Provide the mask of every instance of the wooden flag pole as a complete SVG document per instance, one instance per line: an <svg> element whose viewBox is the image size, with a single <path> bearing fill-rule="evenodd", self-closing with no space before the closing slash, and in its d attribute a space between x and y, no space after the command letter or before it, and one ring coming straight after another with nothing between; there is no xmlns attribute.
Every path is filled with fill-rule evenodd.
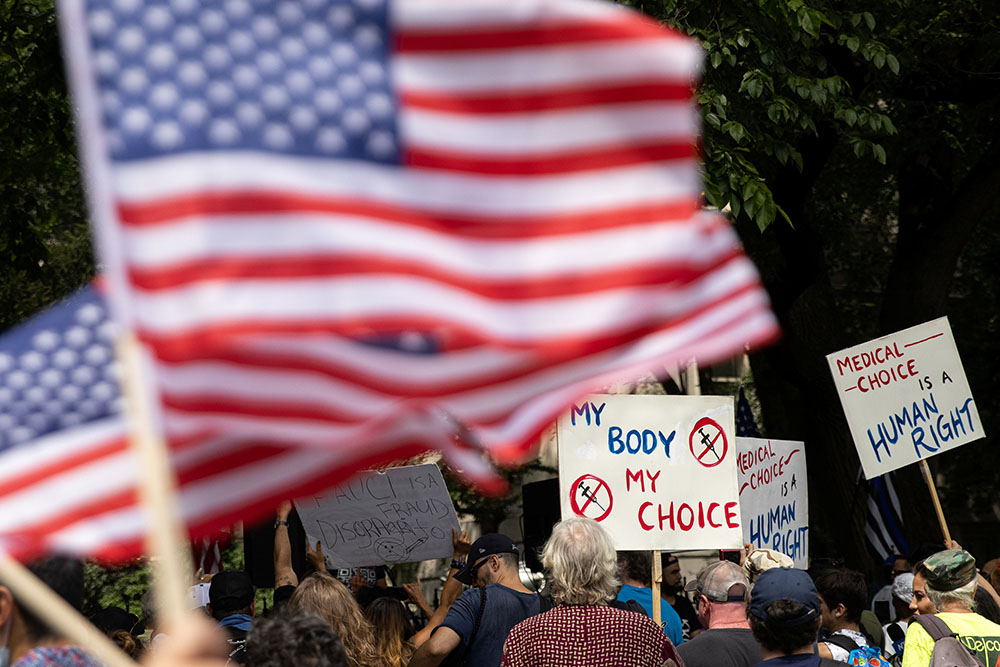
<svg viewBox="0 0 1000 667"><path fill-rule="evenodd" d="M944 537L946 542L951 542L951 537L939 498L934 480L926 460L921 460L919 464L924 480L929 490L934 508Z"/></svg>
<svg viewBox="0 0 1000 667"><path fill-rule="evenodd" d="M147 530L147 552L155 572L154 583L156 605L165 625L176 625L188 611L186 603L186 592L190 584L191 568L186 533L179 515L176 500L176 482L165 441L156 430L148 386L143 381L144 360L140 344L134 334L125 334L119 344L118 356L123 365L123 384L129 420L130 443L140 465L139 492L149 523Z"/></svg>
<svg viewBox="0 0 1000 667"><path fill-rule="evenodd" d="M652 602L653 620L657 625L662 627L661 618L662 618L661 601L661 586L662 574L661 551L653 550L652 579Z"/></svg>
<svg viewBox="0 0 1000 667"><path fill-rule="evenodd" d="M136 663L124 653L105 635L95 627L65 600L55 593L22 564L6 553L0 551L0 581L10 589L18 605L29 609L51 627L73 643L87 647L106 667L136 667Z"/></svg>

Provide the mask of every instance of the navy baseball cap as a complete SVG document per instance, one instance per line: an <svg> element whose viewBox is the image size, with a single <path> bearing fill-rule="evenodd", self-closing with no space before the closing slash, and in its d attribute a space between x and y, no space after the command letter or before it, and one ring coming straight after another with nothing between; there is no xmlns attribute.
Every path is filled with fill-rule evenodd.
<svg viewBox="0 0 1000 667"><path fill-rule="evenodd" d="M471 545L465 566L454 577L460 582L467 585L474 584L477 570L475 566L476 562L485 557L496 554L510 553L519 554L517 547L509 537L496 533L489 533L480 537Z"/></svg>
<svg viewBox="0 0 1000 667"><path fill-rule="evenodd" d="M808 573L802 570L789 568L773 568L762 573L757 580L752 589L749 606L750 613L772 627L793 627L818 620L821 614L819 597L814 584ZM779 600L796 602L804 606L804 611L798 616L793 618L775 619L768 614L767 608L771 603Z"/></svg>

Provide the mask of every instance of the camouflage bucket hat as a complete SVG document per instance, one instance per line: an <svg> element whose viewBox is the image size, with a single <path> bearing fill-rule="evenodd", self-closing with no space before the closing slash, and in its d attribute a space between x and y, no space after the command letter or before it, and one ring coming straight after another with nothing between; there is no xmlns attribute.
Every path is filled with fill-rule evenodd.
<svg viewBox="0 0 1000 667"><path fill-rule="evenodd" d="M944 592L954 590L969 583L976 577L975 560L971 554L963 550L946 550L934 554L926 559L921 566L921 570L925 577L927 582L934 590Z"/></svg>

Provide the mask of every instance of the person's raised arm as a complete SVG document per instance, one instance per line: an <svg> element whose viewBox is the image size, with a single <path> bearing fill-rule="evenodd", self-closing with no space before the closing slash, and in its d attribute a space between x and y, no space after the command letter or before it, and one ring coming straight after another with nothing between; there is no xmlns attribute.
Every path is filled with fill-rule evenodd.
<svg viewBox="0 0 1000 667"><path fill-rule="evenodd" d="M412 641L416 646L420 646L430 638L435 628L442 623L452 605L461 593L463 585L454 577L464 564L471 546L471 542L466 531L459 533L453 529L453 557L448 577L443 587L438 607L429 618L427 625L413 636Z"/></svg>
<svg viewBox="0 0 1000 667"><path fill-rule="evenodd" d="M275 588L288 585L297 586L299 582L292 565L291 550L288 526L288 519L292 506L291 502L286 500L281 503L277 510L274 539L274 554L273 552L275 578L274 583Z"/></svg>
<svg viewBox="0 0 1000 667"><path fill-rule="evenodd" d="M403 584L403 589L407 594L411 602L413 602L428 620L432 617L435 611L430 605L423 591L419 576L416 583L411 583Z"/></svg>

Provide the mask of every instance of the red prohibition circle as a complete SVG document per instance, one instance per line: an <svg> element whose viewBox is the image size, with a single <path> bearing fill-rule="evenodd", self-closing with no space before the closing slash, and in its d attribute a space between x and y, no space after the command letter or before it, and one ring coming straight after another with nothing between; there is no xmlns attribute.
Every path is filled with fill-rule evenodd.
<svg viewBox="0 0 1000 667"><path fill-rule="evenodd" d="M580 477L573 482L570 491L570 500L571 508L576 515L581 516L585 516L584 511L591 503L596 492L603 488L607 491L608 499L608 506L604 509L604 513L597 517L589 517L598 522L603 521L610 513L613 506L613 497L609 486L605 481L591 474L587 474ZM581 507L578 501L576 492L582 483L591 480L597 483L597 488L591 494L586 503Z"/></svg>
<svg viewBox="0 0 1000 667"><path fill-rule="evenodd" d="M720 464L724 460L728 450L728 442L724 431L718 423L709 417L704 417L696 423L689 436L689 448L698 463L705 467L714 467ZM712 426L719 432L709 444L704 446L700 453L695 451L695 435L704 427ZM713 452L717 456L717 460L707 463L703 460L709 452ZM715 444L721 437L721 454L714 448ZM701 442L698 444L705 444Z"/></svg>

